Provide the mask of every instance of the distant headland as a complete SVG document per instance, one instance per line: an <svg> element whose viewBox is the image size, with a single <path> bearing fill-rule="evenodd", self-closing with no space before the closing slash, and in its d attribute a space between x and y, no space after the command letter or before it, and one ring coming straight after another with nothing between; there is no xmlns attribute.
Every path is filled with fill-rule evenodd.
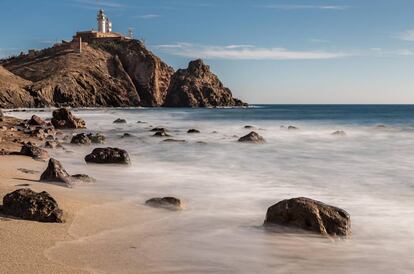
<svg viewBox="0 0 414 274"><path fill-rule="evenodd" d="M77 32L71 41L62 41L49 48L38 50L30 50L26 53L0 60L0 108L65 106L78 107L121 107L132 106L155 107L219 107L246 106L243 102L233 97L231 91L222 84L218 77L211 72L209 67L201 60L192 61L187 68L176 71L147 49L142 41L133 38L132 28L127 35L112 31L112 23L102 9L97 14L97 30L83 31Z"/></svg>

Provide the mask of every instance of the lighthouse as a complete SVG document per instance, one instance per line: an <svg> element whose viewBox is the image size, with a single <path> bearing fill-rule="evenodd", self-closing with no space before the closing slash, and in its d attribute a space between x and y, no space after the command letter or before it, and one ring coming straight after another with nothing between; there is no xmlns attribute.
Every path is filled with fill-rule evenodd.
<svg viewBox="0 0 414 274"><path fill-rule="evenodd" d="M97 16L98 30L98 32L105 33L107 32L107 18L103 10L101 9L100 9Z"/></svg>

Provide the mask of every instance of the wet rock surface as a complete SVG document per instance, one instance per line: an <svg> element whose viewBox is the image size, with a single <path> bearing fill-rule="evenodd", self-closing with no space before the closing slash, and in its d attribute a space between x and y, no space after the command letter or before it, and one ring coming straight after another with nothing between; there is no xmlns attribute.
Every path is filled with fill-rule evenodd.
<svg viewBox="0 0 414 274"><path fill-rule="evenodd" d="M178 210L182 209L182 204L180 200L174 197L166 197L162 198L153 198L146 201L145 204L152 207L169 209L172 210Z"/></svg>
<svg viewBox="0 0 414 274"><path fill-rule="evenodd" d="M294 227L314 232L324 235L351 236L351 224L350 215L345 210L332 206L323 203L318 201L303 197L280 201L267 210L265 225L272 224Z"/></svg>
<svg viewBox="0 0 414 274"><path fill-rule="evenodd" d="M201 133L199 130L195 129L190 129L186 132L189 134L196 134Z"/></svg>
<svg viewBox="0 0 414 274"><path fill-rule="evenodd" d="M124 119L119 118L115 120L112 122L115 124L124 124L128 122Z"/></svg>
<svg viewBox="0 0 414 274"><path fill-rule="evenodd" d="M59 108L61 109L54 110L53 113L53 117L51 121L54 127L58 129L69 129L86 128L86 124L85 123L82 119L78 118L77 118L66 108Z"/></svg>
<svg viewBox="0 0 414 274"><path fill-rule="evenodd" d="M37 221L41 222L62 223L63 221L62 217L63 213L55 199L51 197L49 193L43 192L38 193L31 190L31 189L26 188L17 190L4 196L3 200L2 213L9 216L13 216L21 219Z"/></svg>
<svg viewBox="0 0 414 274"><path fill-rule="evenodd" d="M84 133L80 133L72 137L71 142L71 144L86 145L90 145L92 143L89 137Z"/></svg>
<svg viewBox="0 0 414 274"><path fill-rule="evenodd" d="M85 157L85 161L89 163L106 164L130 164L130 158L127 152L128 151L123 150L123 149L107 147L108 148L97 148L93 150L91 154L90 154Z"/></svg>
<svg viewBox="0 0 414 274"><path fill-rule="evenodd" d="M239 138L238 142L247 143L261 144L265 143L265 139L257 133L253 131L248 134L247 135L240 138Z"/></svg>

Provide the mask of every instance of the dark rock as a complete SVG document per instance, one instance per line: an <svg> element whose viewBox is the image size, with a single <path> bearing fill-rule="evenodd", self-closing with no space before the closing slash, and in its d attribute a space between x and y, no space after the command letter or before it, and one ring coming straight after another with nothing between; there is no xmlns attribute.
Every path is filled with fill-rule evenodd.
<svg viewBox="0 0 414 274"><path fill-rule="evenodd" d="M172 137L164 131L157 131L159 132L154 132L156 133L152 136L155 137Z"/></svg>
<svg viewBox="0 0 414 274"><path fill-rule="evenodd" d="M172 76L164 106L169 107L205 107L228 106L242 106L246 104L237 99L233 98L231 91L223 85L217 76L210 71L210 67L204 64L202 60L191 61L187 69L180 69Z"/></svg>
<svg viewBox="0 0 414 274"><path fill-rule="evenodd" d="M247 143L253 143L260 144L265 143L265 139L261 136L255 132L253 131L248 134L248 135L242 137L237 141Z"/></svg>
<svg viewBox="0 0 414 274"><path fill-rule="evenodd" d="M265 222L265 224L274 224L295 227L325 235L350 236L351 234L351 226L350 215L345 211L339 208L324 204L324 203L307 198L301 197L282 201L270 207L267 211Z"/></svg>
<svg viewBox="0 0 414 274"><path fill-rule="evenodd" d="M40 178L41 183L42 182L62 182L66 184L70 185L70 176L62 166L60 162L52 158L50 158L47 168L42 174Z"/></svg>
<svg viewBox="0 0 414 274"><path fill-rule="evenodd" d="M93 178L85 174L75 174L70 177L72 182L79 182L92 183L97 181Z"/></svg>
<svg viewBox="0 0 414 274"><path fill-rule="evenodd" d="M2 110L0 108L0 121L1 123L4 119L4 115Z"/></svg>
<svg viewBox="0 0 414 274"><path fill-rule="evenodd" d="M86 156L85 159L86 162L102 164L130 164L130 159L128 153L124 150L117 148L113 148L107 147L109 148L97 148L92 151L92 153Z"/></svg>
<svg viewBox="0 0 414 274"><path fill-rule="evenodd" d="M157 132L161 131L165 132L168 130L165 128L157 127L150 130L152 132Z"/></svg>
<svg viewBox="0 0 414 274"><path fill-rule="evenodd" d="M44 146L46 147L44 148L49 148L53 149L57 148L61 148L63 146L57 141L46 141Z"/></svg>
<svg viewBox="0 0 414 274"><path fill-rule="evenodd" d="M26 188L17 190L4 196L3 201L3 205L2 210L5 215L13 216L27 220L32 220L42 222L62 223L63 221L62 217L63 213L55 199L46 192L42 192L38 193Z"/></svg>
<svg viewBox="0 0 414 274"><path fill-rule="evenodd" d="M190 129L186 132L189 134L193 134L200 133L200 131L196 129Z"/></svg>
<svg viewBox="0 0 414 274"><path fill-rule="evenodd" d="M54 127L58 129L71 129L84 128L86 127L85 123L82 119L78 118L77 118L66 108L59 108L61 109L54 110L53 113L53 117L51 121Z"/></svg>
<svg viewBox="0 0 414 274"><path fill-rule="evenodd" d="M88 145L92 144L91 143L91 139L84 133L80 133L72 137L71 142L71 144Z"/></svg>
<svg viewBox="0 0 414 274"><path fill-rule="evenodd" d="M170 143L186 143L186 140L171 139L166 139L164 140L163 141L163 142Z"/></svg>
<svg viewBox="0 0 414 274"><path fill-rule="evenodd" d="M346 132L341 130L337 131L336 131L331 134L331 135L338 136L346 136Z"/></svg>
<svg viewBox="0 0 414 274"><path fill-rule="evenodd" d="M97 144L104 144L106 140L106 138L103 134L99 133L94 134L90 133L88 134L87 135L87 136L90 140L92 143Z"/></svg>
<svg viewBox="0 0 414 274"><path fill-rule="evenodd" d="M141 121L137 121L138 124L146 124L148 122Z"/></svg>
<svg viewBox="0 0 414 274"><path fill-rule="evenodd" d="M255 129L255 127L250 125L247 125L243 127L246 129Z"/></svg>
<svg viewBox="0 0 414 274"><path fill-rule="evenodd" d="M48 158L49 156L47 151L38 147L30 142L28 142L23 145L18 155L28 156L33 158L36 159L41 159L43 160Z"/></svg>
<svg viewBox="0 0 414 274"><path fill-rule="evenodd" d="M300 129L294 126L288 126L288 130L297 130Z"/></svg>
<svg viewBox="0 0 414 274"><path fill-rule="evenodd" d="M130 138L135 136L129 133L125 133L120 137L123 138Z"/></svg>
<svg viewBox="0 0 414 274"><path fill-rule="evenodd" d="M178 210L182 209L182 205L180 200L176 198L172 197L165 197L163 198L153 198L146 201L146 205L159 208L164 208L174 210Z"/></svg>
<svg viewBox="0 0 414 274"><path fill-rule="evenodd" d="M119 124L121 124L126 123L128 122L124 119L119 118L117 119L112 123Z"/></svg>
<svg viewBox="0 0 414 274"><path fill-rule="evenodd" d="M29 125L37 126L41 126L46 125L46 121L44 120L40 117L36 115L33 115L29 121L28 122Z"/></svg>

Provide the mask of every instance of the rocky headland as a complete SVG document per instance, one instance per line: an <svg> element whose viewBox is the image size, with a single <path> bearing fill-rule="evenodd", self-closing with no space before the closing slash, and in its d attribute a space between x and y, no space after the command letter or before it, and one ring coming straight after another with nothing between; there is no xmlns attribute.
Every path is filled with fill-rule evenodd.
<svg viewBox="0 0 414 274"><path fill-rule="evenodd" d="M83 46L81 53L73 48L72 43L62 43L46 49L8 58L0 61L0 108L61 106L82 107L121 107L132 106L155 107L165 106L172 107L208 107L241 106L246 104L237 99L233 98L231 91L223 86L218 77L211 72L209 67L200 60L192 61L187 69L176 71L147 49L143 43L137 40L95 40Z"/></svg>

